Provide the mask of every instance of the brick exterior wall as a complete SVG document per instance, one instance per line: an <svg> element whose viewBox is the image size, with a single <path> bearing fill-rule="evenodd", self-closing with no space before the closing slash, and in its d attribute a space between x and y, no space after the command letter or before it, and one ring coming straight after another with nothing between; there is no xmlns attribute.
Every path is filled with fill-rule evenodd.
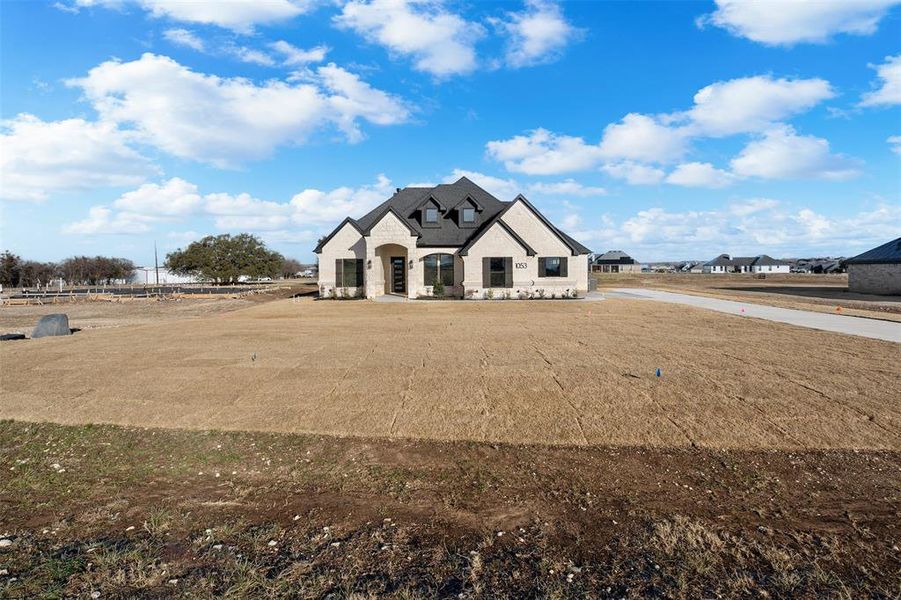
<svg viewBox="0 0 901 600"><path fill-rule="evenodd" d="M849 290L852 292L872 294L891 295L901 295L901 263L892 263L890 264L848 264L848 270Z"/></svg>

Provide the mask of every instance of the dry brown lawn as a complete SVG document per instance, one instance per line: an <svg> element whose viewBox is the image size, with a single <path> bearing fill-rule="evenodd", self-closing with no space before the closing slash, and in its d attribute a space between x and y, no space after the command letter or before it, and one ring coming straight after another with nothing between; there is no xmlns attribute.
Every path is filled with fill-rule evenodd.
<svg viewBox="0 0 901 600"><path fill-rule="evenodd" d="M594 273L599 289L615 287L644 287L737 301L794 309L831 313L893 321L901 321L901 296L890 296L855 293L848 290L848 276L844 274L774 274L762 279L750 274L627 273L613 274Z"/></svg>
<svg viewBox="0 0 901 600"><path fill-rule="evenodd" d="M901 366L899 345L659 303L625 300L470 303L464 302L388 304L302 300L280 300L216 316L80 332L70 337L3 343L0 347L0 418L77 424L96 423L200 429L252 430L525 443L718 447L723 448L901 448Z"/></svg>

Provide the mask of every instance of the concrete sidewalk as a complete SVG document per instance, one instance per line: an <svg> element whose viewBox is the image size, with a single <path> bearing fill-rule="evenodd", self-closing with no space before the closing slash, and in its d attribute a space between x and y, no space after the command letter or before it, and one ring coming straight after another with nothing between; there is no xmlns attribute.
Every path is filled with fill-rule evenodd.
<svg viewBox="0 0 901 600"><path fill-rule="evenodd" d="M740 316L757 318L804 327L901 343L901 322L896 322L808 311L780 308L751 303L746 303L640 288L617 288L607 293L611 297L621 297L653 300L692 306Z"/></svg>

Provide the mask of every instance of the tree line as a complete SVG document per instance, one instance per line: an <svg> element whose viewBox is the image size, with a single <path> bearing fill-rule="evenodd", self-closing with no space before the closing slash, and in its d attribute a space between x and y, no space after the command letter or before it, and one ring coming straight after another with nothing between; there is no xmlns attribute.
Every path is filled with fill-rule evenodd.
<svg viewBox="0 0 901 600"><path fill-rule="evenodd" d="M6 250L0 257L0 285L11 287L47 287L52 281L62 278L68 285L99 285L131 280L135 272L135 266L132 261L122 258L98 256L74 256L59 262L42 262L31 260L24 260L19 256Z"/></svg>
<svg viewBox="0 0 901 600"><path fill-rule="evenodd" d="M256 236L244 234L207 236L167 255L164 266L176 274L196 277L202 281L217 284L233 284L247 279L278 278L293 278L303 269L303 265L298 261L271 250ZM132 261L123 258L75 256L58 263L24 260L7 250L0 257L0 284L10 287L44 287L54 280L61 278L70 285L90 285L109 284L119 281L131 281L137 269Z"/></svg>

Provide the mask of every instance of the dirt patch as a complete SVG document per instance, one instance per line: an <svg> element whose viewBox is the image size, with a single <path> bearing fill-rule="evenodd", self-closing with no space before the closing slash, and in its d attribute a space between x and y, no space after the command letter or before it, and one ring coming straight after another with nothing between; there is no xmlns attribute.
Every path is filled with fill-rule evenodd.
<svg viewBox="0 0 901 600"><path fill-rule="evenodd" d="M586 448L339 438L324 436L119 428L110 426L73 427L0 422L0 533L13 543L0 551L0 595L11 597L87 596L98 590L103 597L224 596L251 597L353 595L455 597L729 597L766 594L778 597L893 597L901 569L898 546L899 454L891 452L761 452L694 449Z"/></svg>
<svg viewBox="0 0 901 600"><path fill-rule="evenodd" d="M302 283L293 285L285 285L259 293L249 294L241 298L219 297L212 295L208 298L186 298L166 296L155 298L106 298L90 300L82 299L37 305L0 305L0 332L17 332L29 335L36 322L44 315L55 313L67 313L72 326L81 329L91 329L139 325L202 317L209 317L262 303L288 298L313 295L319 290L314 283Z"/></svg>
<svg viewBox="0 0 901 600"><path fill-rule="evenodd" d="M600 290L611 287L647 287L664 290L793 309L808 310L895 321L901 321L901 296L882 296L848 292L846 275L781 274L768 276L763 280L747 274L624 274L594 274Z"/></svg>
<svg viewBox="0 0 901 600"><path fill-rule="evenodd" d="M615 299L601 302L478 302L385 304L302 300L278 301L208 317L124 328L87 331L65 338L4 343L0 348L2 365L0 417L76 424L89 422L178 428L312 432L342 435L552 444L769 449L853 448L898 450L901 445L901 410L896 397L901 375L897 344L805 329L661 303Z"/></svg>

